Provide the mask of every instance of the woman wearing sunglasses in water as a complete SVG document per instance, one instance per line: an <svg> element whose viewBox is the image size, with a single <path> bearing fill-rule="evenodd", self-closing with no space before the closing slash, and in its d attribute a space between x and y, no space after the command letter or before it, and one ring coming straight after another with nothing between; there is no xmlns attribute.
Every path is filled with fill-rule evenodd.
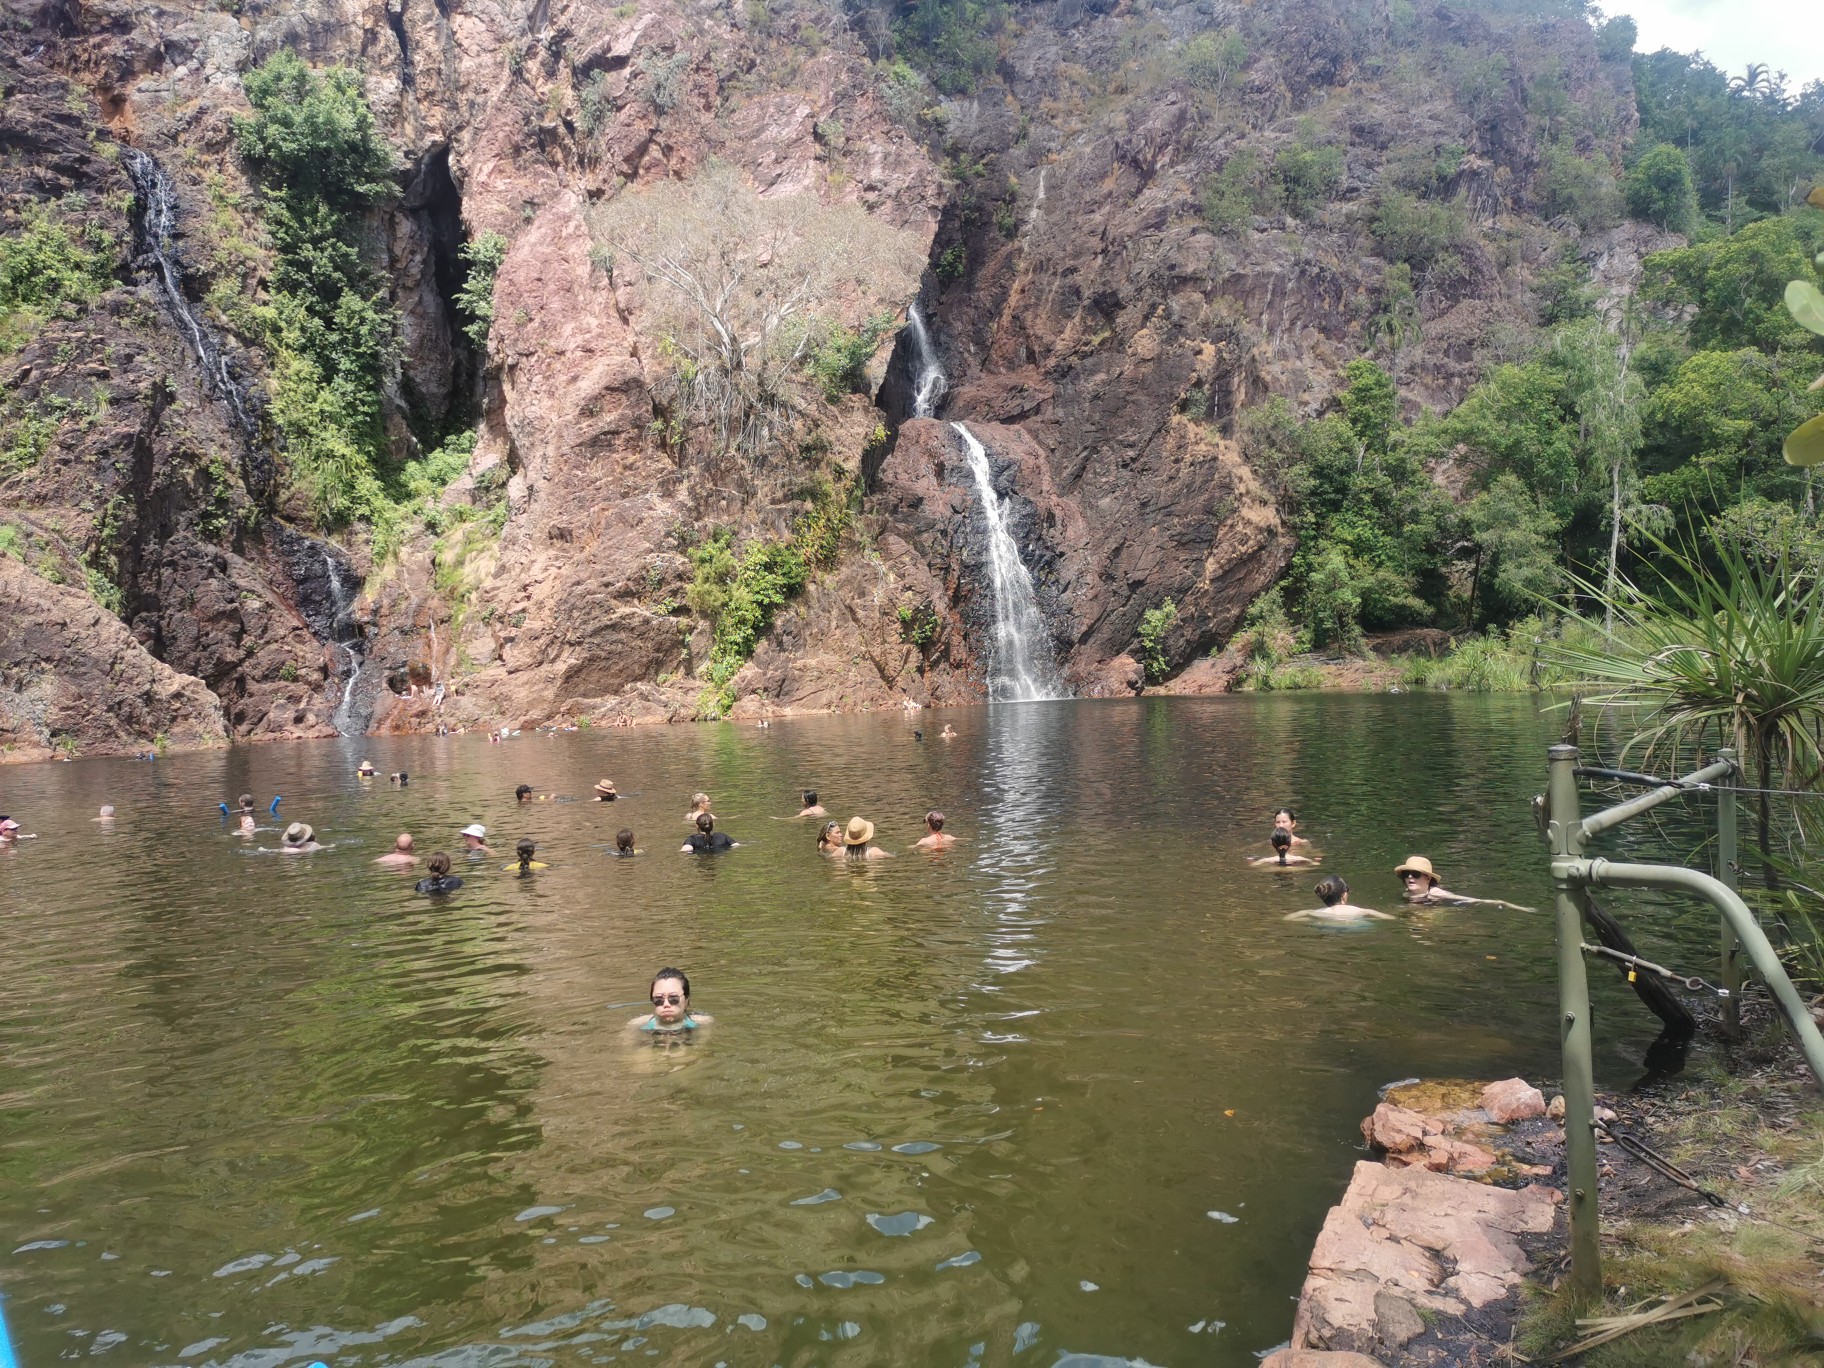
<svg viewBox="0 0 1824 1368"><path fill-rule="evenodd" d="M653 980L649 994L653 1009L651 1013L634 1018L629 1024L629 1029L647 1033L676 1035L686 1033L713 1023L713 1018L706 1014L693 1014L690 1009L690 990L688 977L680 970L668 967L660 970Z"/></svg>

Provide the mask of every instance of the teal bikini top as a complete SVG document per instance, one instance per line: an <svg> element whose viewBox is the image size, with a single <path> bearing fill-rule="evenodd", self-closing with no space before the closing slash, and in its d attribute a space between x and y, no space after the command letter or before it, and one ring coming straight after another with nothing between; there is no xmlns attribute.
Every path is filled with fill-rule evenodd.
<svg viewBox="0 0 1824 1368"><path fill-rule="evenodd" d="M639 1029L646 1032L661 1033L674 1033L698 1029L698 1024L687 1014L677 1025L673 1026L660 1025L655 1018L650 1017Z"/></svg>

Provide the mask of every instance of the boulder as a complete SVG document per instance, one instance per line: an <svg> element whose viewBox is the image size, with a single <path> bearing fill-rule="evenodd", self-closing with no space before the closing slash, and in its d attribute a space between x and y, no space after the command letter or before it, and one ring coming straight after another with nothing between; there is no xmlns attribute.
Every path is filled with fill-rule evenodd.
<svg viewBox="0 0 1824 1368"><path fill-rule="evenodd" d="M1489 1084L1481 1094L1480 1104L1492 1120L1502 1124L1546 1115L1545 1099L1538 1089L1516 1077Z"/></svg>

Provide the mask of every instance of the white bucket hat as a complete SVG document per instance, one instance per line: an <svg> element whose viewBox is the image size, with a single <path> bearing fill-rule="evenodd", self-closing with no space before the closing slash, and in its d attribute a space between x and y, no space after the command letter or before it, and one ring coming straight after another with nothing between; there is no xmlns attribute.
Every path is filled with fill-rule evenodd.
<svg viewBox="0 0 1824 1368"><path fill-rule="evenodd" d="M466 837L474 837L480 839L485 839L487 829L482 824L473 823L461 830L459 834Z"/></svg>

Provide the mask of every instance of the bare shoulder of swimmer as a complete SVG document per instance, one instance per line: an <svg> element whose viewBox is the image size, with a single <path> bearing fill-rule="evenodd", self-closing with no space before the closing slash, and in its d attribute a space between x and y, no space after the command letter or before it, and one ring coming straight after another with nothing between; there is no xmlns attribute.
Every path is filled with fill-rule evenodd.
<svg viewBox="0 0 1824 1368"><path fill-rule="evenodd" d="M654 1015L649 1012L630 1019L626 1025L626 1029L635 1030L654 1020Z"/></svg>

